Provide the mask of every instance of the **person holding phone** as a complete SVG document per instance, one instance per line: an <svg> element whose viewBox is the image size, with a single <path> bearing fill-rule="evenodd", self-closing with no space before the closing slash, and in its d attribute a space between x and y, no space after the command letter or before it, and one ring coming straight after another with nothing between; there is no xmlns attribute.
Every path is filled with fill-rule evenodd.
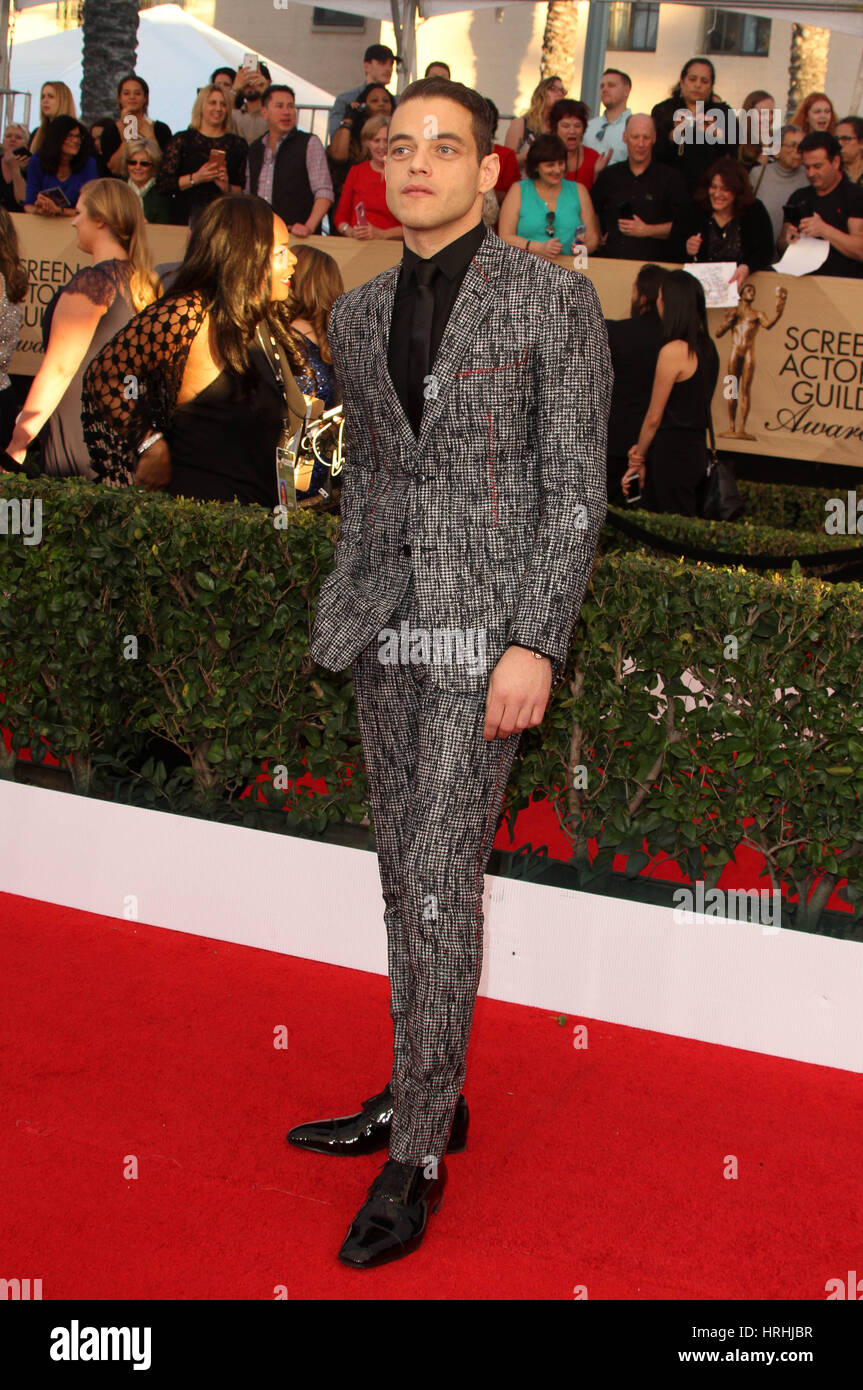
<svg viewBox="0 0 863 1390"><path fill-rule="evenodd" d="M566 166L566 147L559 135L539 135L529 147L525 164L525 176L510 188L501 207L498 231L501 238L510 244L549 260L570 254L578 229L584 227L582 241L591 254L599 244L599 226L589 193L582 185L564 178Z"/></svg>
<svg viewBox="0 0 863 1390"><path fill-rule="evenodd" d="M248 148L244 139L230 129L231 113L226 95L220 87L211 84L203 87L197 96L188 128L174 136L167 147L156 183L156 191L173 199L175 224L190 226L210 203L223 194L242 192L245 179Z"/></svg>
<svg viewBox="0 0 863 1390"><path fill-rule="evenodd" d="M47 216L75 216L76 206L82 187L99 176L90 135L77 119L67 116L57 116L50 124L38 152L31 154L27 169L24 211Z"/></svg>
<svg viewBox="0 0 863 1390"><path fill-rule="evenodd" d="M639 113L628 116L622 136L628 157L624 162L614 164L599 173L590 193L604 236L602 255L616 259L678 261L683 259L683 235L689 200L684 179L677 170L657 162L654 156L656 130L652 117Z"/></svg>
<svg viewBox="0 0 863 1390"><path fill-rule="evenodd" d="M266 133L269 125L261 103L263 96L272 79L269 68L252 54L245 54L243 64L237 73L233 85L232 99L234 103L231 120L231 129L245 139L248 145Z"/></svg>
<svg viewBox="0 0 863 1390"><path fill-rule="evenodd" d="M333 219L334 223L340 234L363 240L380 239L400 240L403 236L403 228L387 207L384 173L388 144L388 126L385 116L374 116L367 120L363 128L362 143L367 157L349 170Z"/></svg>
<svg viewBox="0 0 863 1390"><path fill-rule="evenodd" d="M30 158L30 152L27 145L28 134L24 126L12 123L5 128L0 159L0 206L11 212L23 212L26 195L26 184L24 175Z"/></svg>
<svg viewBox="0 0 863 1390"><path fill-rule="evenodd" d="M662 345L658 354L650 402L635 443L628 451L629 469L622 479L622 490L627 499L638 484L642 489L644 506L650 511L696 516L698 488L707 473L708 461L706 437L711 403L719 373L719 354L709 335L703 286L695 277L682 269L666 273L658 290L656 304L662 324Z"/></svg>

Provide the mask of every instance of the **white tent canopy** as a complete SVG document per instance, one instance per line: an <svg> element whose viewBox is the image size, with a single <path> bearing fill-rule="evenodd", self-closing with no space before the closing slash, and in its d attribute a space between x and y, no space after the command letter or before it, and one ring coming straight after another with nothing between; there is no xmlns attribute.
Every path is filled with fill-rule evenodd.
<svg viewBox="0 0 863 1390"><path fill-rule="evenodd" d="M140 13L136 69L149 82L151 115L166 122L174 131L187 128L197 89L209 81L210 73L220 65L239 67L249 46L193 18L174 4L164 4ZM82 30L77 28L14 45L11 57L10 85L14 90L32 93L31 117L38 119L39 92L43 83L52 78L64 82L72 89L78 105L82 72ZM264 57L275 82L285 83L295 90L298 107L331 106L335 96ZM326 118L322 115L315 126L322 135ZM304 128L312 130L311 120L303 120Z"/></svg>

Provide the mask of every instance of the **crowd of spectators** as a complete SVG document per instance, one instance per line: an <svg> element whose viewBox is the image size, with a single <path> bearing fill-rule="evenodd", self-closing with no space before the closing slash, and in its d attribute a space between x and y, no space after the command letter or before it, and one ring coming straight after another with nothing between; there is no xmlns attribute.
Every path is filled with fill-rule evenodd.
<svg viewBox="0 0 863 1390"><path fill-rule="evenodd" d="M398 98L389 89L395 62L391 49L374 43L364 52L361 83L337 96L327 122L326 142L301 127L294 89L273 81L265 63L218 68L197 91L186 130L174 132L149 109L149 84L130 72L117 84L115 109L87 127L78 119L73 93L59 80L42 85L38 127L7 126L0 150L0 445L13 465L38 448L45 472L184 489L184 495L272 500L271 436L317 399L326 410L337 401L326 323L342 283L334 258L310 246L289 249L288 239L322 235L399 241L404 231L386 204L385 163ZM840 117L825 92L810 93L785 124L770 92L753 90L738 113L718 94L712 62L697 56L685 63L668 98L639 112L627 73L612 67L603 72L596 116L553 75L538 82L525 113L510 120L502 143L493 144L501 167L496 187L485 194L482 219L512 245L548 260L575 253L639 262L631 320L608 325L617 375L609 452L609 493L646 477L645 496L659 509L691 510L705 451L695 447L688 470L672 479L672 444L701 433L714 363L704 340L704 295L693 276L667 279L654 263L731 262L738 290L755 271L768 270L801 235L830 243L818 274L863 277L863 117ZM44 359L20 412L6 370L20 332L24 279L11 212L70 219L80 248L95 260L60 289L44 315ZM116 387L117 343L171 404L172 459L162 431L127 402L110 450L93 401ZM272 244L274 294L248 311L236 280L217 286L218 247L232 263L244 247L249 277ZM183 263L152 269L146 223L186 225L189 245ZM209 297L218 329L206 355L187 335ZM230 326L244 320L254 340L240 349ZM259 451L248 446L252 420L266 436ZM452 77L446 62L429 63L425 76ZM321 478L306 478L299 495L315 496ZM644 473L648 454L664 466ZM486 97L495 132L500 114Z"/></svg>

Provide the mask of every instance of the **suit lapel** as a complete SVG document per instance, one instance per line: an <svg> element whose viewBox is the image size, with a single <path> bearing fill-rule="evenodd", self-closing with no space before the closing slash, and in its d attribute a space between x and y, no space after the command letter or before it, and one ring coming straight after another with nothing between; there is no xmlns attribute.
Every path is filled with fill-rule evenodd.
<svg viewBox="0 0 863 1390"><path fill-rule="evenodd" d="M445 406L448 391L452 389L460 363L481 322L497 300L496 288L500 271L500 239L489 229L483 242L468 268L446 326L432 371L436 394L429 397L424 408L420 436L416 438L391 378L387 362L389 337L396 290L401 267L399 263L382 282L372 304L368 327L373 359L373 379L382 383L383 396L401 436L412 449L422 450Z"/></svg>

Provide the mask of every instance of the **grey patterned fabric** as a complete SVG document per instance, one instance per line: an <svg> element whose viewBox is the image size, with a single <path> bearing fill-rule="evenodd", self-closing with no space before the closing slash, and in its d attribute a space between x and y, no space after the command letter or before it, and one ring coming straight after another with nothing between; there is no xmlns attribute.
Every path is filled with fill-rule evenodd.
<svg viewBox="0 0 863 1390"><path fill-rule="evenodd" d="M392 1085L394 1103L388 1156L419 1165L444 1155L463 1079L482 960L484 872L490 855L503 797L520 737L516 732L505 739L483 740L485 697L437 688L425 664L380 663L374 641L363 650L353 667L354 687L369 783L385 909L394 1042ZM415 627L420 620L412 578L391 622Z"/></svg>
<svg viewBox="0 0 863 1390"><path fill-rule="evenodd" d="M605 325L597 296L589 279L511 247L489 230L466 274L431 372L419 438L415 437L387 370L387 345L399 266L340 297L333 306L328 329L336 377L345 405L345 465L335 569L321 585L310 653L327 670L344 670L386 624L413 570L423 629L447 634L431 653L431 670L439 687L479 693L509 642L537 648L553 657L556 676L565 662L606 510L605 455L612 372ZM486 654L482 663L457 660L455 636L481 630Z"/></svg>
<svg viewBox="0 0 863 1390"><path fill-rule="evenodd" d="M488 676L510 641L552 654L557 675L565 662L606 510L605 453L612 373L604 320L591 282L510 247L490 230L467 271L432 368L419 436L415 436L388 374L387 352L398 267L339 298L331 313L329 332L336 376L345 404L345 464L336 565L321 587L311 644L312 657L332 671L351 664L376 834L385 910L394 1041L391 1158L420 1165L443 1156L462 1084L482 959L483 879L520 734L487 741L483 737Z"/></svg>

